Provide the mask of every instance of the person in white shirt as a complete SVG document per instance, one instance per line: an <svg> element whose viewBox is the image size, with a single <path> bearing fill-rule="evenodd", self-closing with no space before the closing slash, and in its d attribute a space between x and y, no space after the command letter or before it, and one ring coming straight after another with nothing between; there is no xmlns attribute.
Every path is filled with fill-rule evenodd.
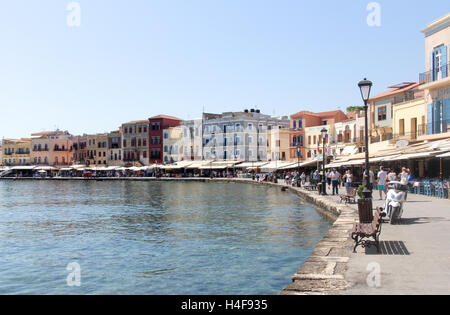
<svg viewBox="0 0 450 315"><path fill-rule="evenodd" d="M335 195L335 193L338 194L339 179L341 175L340 174L336 169L333 169L333 171L331 173L332 190L332 194Z"/></svg>
<svg viewBox="0 0 450 315"><path fill-rule="evenodd" d="M378 188L380 196L380 200L382 200L382 193L384 190L385 196L386 194L386 187L387 173L388 172L384 171L383 166L380 166L380 171L379 171L377 176L378 180Z"/></svg>
<svg viewBox="0 0 450 315"><path fill-rule="evenodd" d="M347 193L348 195L350 192L351 187L352 189L353 176L350 170L347 170L345 176L344 174L343 180L345 177L345 185Z"/></svg>

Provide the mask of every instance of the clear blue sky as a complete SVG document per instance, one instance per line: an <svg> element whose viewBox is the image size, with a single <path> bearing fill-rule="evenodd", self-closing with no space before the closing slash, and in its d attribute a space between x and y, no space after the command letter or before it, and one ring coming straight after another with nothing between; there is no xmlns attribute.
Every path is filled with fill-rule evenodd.
<svg viewBox="0 0 450 315"><path fill-rule="evenodd" d="M68 27L66 23L68 0L1 0L0 5L0 137L24 137L31 133L58 127L76 134L110 131L129 120L144 119L157 114L166 114L188 119L200 117L203 106L207 112L235 111L256 106L264 113L280 115L291 114L301 110L322 111L362 104L356 83L365 76L375 83L373 94L382 92L387 86L401 82L418 80L418 74L424 71L424 38L421 31L429 22L450 12L450 2L446 0L412 1L400 0L378 1L381 6L381 27L369 27L366 22L368 1L354 0L332 1L268 0L131 0L127 1L81 0L81 27Z"/></svg>

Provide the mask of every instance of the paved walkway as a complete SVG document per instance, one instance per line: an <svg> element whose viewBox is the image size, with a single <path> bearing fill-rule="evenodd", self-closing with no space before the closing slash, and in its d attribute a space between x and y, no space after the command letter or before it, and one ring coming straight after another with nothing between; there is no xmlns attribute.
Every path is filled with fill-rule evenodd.
<svg viewBox="0 0 450 315"><path fill-rule="evenodd" d="M374 247L366 249L358 247L356 254L351 253L344 276L346 281L350 284L350 288L337 293L342 294L450 294L450 200L415 195L410 193L404 206L403 220L400 225L383 224L380 239L382 246L382 253L378 254ZM374 190L374 207L384 205L383 201L379 200L379 192ZM330 196L329 198L338 201L340 197ZM378 267L380 271L380 277L376 276ZM350 206L357 209L357 205ZM342 194L345 189L341 188Z"/></svg>

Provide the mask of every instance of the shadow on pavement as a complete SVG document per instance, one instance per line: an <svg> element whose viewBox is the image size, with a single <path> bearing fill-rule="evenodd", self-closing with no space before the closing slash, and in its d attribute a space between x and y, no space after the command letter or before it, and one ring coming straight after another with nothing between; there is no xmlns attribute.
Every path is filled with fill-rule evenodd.
<svg viewBox="0 0 450 315"><path fill-rule="evenodd" d="M403 241L380 241L380 253L378 253L376 247L372 246L372 247L365 248L365 254L368 255L397 255L401 256L410 255L410 254Z"/></svg>

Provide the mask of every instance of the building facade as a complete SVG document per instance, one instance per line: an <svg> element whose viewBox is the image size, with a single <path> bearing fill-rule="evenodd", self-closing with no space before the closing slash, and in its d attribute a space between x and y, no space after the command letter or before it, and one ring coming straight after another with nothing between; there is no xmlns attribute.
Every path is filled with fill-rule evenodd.
<svg viewBox="0 0 450 315"><path fill-rule="evenodd" d="M160 115L149 118L149 132L148 136L150 157L150 162L159 164L163 163L164 157L164 151L165 141L163 131L172 127L176 127L180 126L182 120L178 118L170 116L164 115Z"/></svg>
<svg viewBox="0 0 450 315"><path fill-rule="evenodd" d="M73 139L73 149L74 153L73 154L74 159L73 164L86 165L87 163L87 135L82 135L84 136L74 136Z"/></svg>
<svg viewBox="0 0 450 315"><path fill-rule="evenodd" d="M123 165L122 156L122 135L120 130L119 130L108 133L107 138L107 165L110 166L121 166Z"/></svg>
<svg viewBox="0 0 450 315"><path fill-rule="evenodd" d="M125 165L129 166L130 165L140 166L149 165L149 156L148 152L149 148L148 144L149 130L149 120L137 120L122 124L122 159Z"/></svg>
<svg viewBox="0 0 450 315"><path fill-rule="evenodd" d="M422 93L419 88L421 82L405 82L392 86L390 86L388 90L369 99L370 119L370 134L369 134L371 143L375 143L391 140L395 137L393 128L394 122L393 118L394 108L396 105L416 99Z"/></svg>
<svg viewBox="0 0 450 315"><path fill-rule="evenodd" d="M422 127L426 130L426 135L445 134L450 132L450 60L449 56L450 48L450 13L443 17L429 24L422 32L425 36L425 64L426 72L419 74L419 81L424 84L420 87L425 91L425 99L427 106L426 125Z"/></svg>
<svg viewBox="0 0 450 315"><path fill-rule="evenodd" d="M201 119L182 121L181 124L182 139L181 140L181 152L182 160L189 161L197 161L202 160L203 148L203 140L202 136L203 124L203 120Z"/></svg>
<svg viewBox="0 0 450 315"><path fill-rule="evenodd" d="M99 133L101 134L88 135L86 136L87 144L86 148L87 152L87 156L86 165L90 166L95 165L103 166L107 165L107 149L108 151L107 145L108 137L106 133Z"/></svg>
<svg viewBox="0 0 450 315"><path fill-rule="evenodd" d="M165 164L169 163L173 163L181 161L183 156L182 153L182 126L174 127L167 128L163 130L163 161Z"/></svg>
<svg viewBox="0 0 450 315"><path fill-rule="evenodd" d="M290 126L291 130L290 135L290 156L296 159L297 153L297 147L300 147L301 155L300 160L305 160L310 158L314 152L314 146L318 143L314 144L314 134L316 127L313 132L311 128L309 131L310 140L307 140L306 128L313 127L333 125L333 124L349 119L341 110L334 111L315 113L307 111L302 111L290 116Z"/></svg>
<svg viewBox="0 0 450 315"><path fill-rule="evenodd" d="M67 166L72 164L74 159L73 142L73 137L69 132L57 130L55 131L41 132L32 134L31 151L31 163L34 165L49 165L58 167L59 166Z"/></svg>
<svg viewBox="0 0 450 315"><path fill-rule="evenodd" d="M289 161L293 158L290 154L290 132L289 128L285 128L281 129L277 128L267 130L267 144L268 142L267 151L267 159L271 161Z"/></svg>
<svg viewBox="0 0 450 315"><path fill-rule="evenodd" d="M188 125L183 124L183 144L191 144L190 146L184 145L188 158L190 154L191 159L195 157L205 160L255 161L264 161L268 160L268 144L267 135L268 131L280 129L288 130L289 126L289 121L287 117L278 118L267 115L261 114L259 110L252 109L241 112L227 112L219 114L204 113L200 126ZM196 139L201 138L201 145L195 145Z"/></svg>
<svg viewBox="0 0 450 315"><path fill-rule="evenodd" d="M23 138L21 139L3 139L2 143L3 157L3 166L16 166L31 165L31 138Z"/></svg>

